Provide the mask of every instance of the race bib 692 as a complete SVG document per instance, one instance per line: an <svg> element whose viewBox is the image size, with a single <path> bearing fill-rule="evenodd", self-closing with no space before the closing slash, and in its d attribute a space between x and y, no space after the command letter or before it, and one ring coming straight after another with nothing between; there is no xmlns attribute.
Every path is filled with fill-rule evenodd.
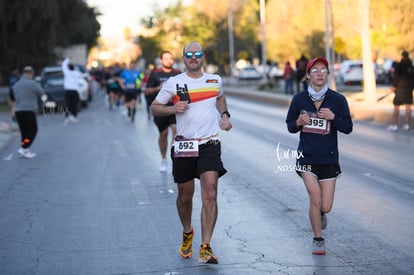
<svg viewBox="0 0 414 275"><path fill-rule="evenodd" d="M176 157L198 157L199 155L199 151L198 140L192 139L188 139L190 140L178 140L180 141L175 140L174 143L174 152L173 156Z"/></svg>

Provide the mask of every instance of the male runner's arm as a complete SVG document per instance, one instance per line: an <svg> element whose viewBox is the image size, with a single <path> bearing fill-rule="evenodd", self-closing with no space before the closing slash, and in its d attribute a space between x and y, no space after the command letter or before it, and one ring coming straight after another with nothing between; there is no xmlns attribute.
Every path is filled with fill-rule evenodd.
<svg viewBox="0 0 414 275"><path fill-rule="evenodd" d="M167 116L178 113L181 113L188 109L188 101L179 101L172 106L168 106L156 100L155 99L151 105L151 111L154 116Z"/></svg>
<svg viewBox="0 0 414 275"><path fill-rule="evenodd" d="M161 85L154 87L146 87L145 91L145 95L150 95L158 93L161 89Z"/></svg>
<svg viewBox="0 0 414 275"><path fill-rule="evenodd" d="M220 95L222 96L217 97L216 106L217 109L220 114L220 118L221 116L219 123L221 129L227 131L229 131L232 127L232 125L229 119L230 117L230 115L228 111L226 99L224 95Z"/></svg>

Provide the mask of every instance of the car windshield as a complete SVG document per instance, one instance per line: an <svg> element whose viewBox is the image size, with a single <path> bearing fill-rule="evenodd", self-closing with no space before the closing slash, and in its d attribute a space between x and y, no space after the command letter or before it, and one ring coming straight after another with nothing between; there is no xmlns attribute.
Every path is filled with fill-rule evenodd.
<svg viewBox="0 0 414 275"><path fill-rule="evenodd" d="M60 72L57 73L49 74L45 77L44 86L45 87L56 87L63 86L64 84L64 78L62 73Z"/></svg>

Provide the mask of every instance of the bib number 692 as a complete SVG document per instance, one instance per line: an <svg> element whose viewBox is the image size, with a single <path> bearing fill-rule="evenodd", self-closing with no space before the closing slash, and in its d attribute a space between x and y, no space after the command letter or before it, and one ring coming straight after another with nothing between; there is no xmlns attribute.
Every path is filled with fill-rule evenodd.
<svg viewBox="0 0 414 275"><path fill-rule="evenodd" d="M187 149L191 150L194 149L194 142L192 141L181 141L178 146L179 150L189 150Z"/></svg>
<svg viewBox="0 0 414 275"><path fill-rule="evenodd" d="M198 141L196 140L182 140L180 141L175 141L174 144L174 157L197 157L199 156L198 145Z"/></svg>

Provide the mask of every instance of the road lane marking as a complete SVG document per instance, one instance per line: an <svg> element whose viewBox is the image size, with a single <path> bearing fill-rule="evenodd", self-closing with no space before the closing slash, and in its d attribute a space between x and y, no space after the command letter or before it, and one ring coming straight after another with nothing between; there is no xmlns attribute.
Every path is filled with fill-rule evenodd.
<svg viewBox="0 0 414 275"><path fill-rule="evenodd" d="M13 156L12 152L11 155L10 153L7 157L3 157L5 158L3 159L7 161L12 160Z"/></svg>
<svg viewBox="0 0 414 275"><path fill-rule="evenodd" d="M136 201L137 205L147 205L152 203L150 199L146 190L145 190L143 182L140 179L136 178L132 178L134 179L130 179L130 187Z"/></svg>

